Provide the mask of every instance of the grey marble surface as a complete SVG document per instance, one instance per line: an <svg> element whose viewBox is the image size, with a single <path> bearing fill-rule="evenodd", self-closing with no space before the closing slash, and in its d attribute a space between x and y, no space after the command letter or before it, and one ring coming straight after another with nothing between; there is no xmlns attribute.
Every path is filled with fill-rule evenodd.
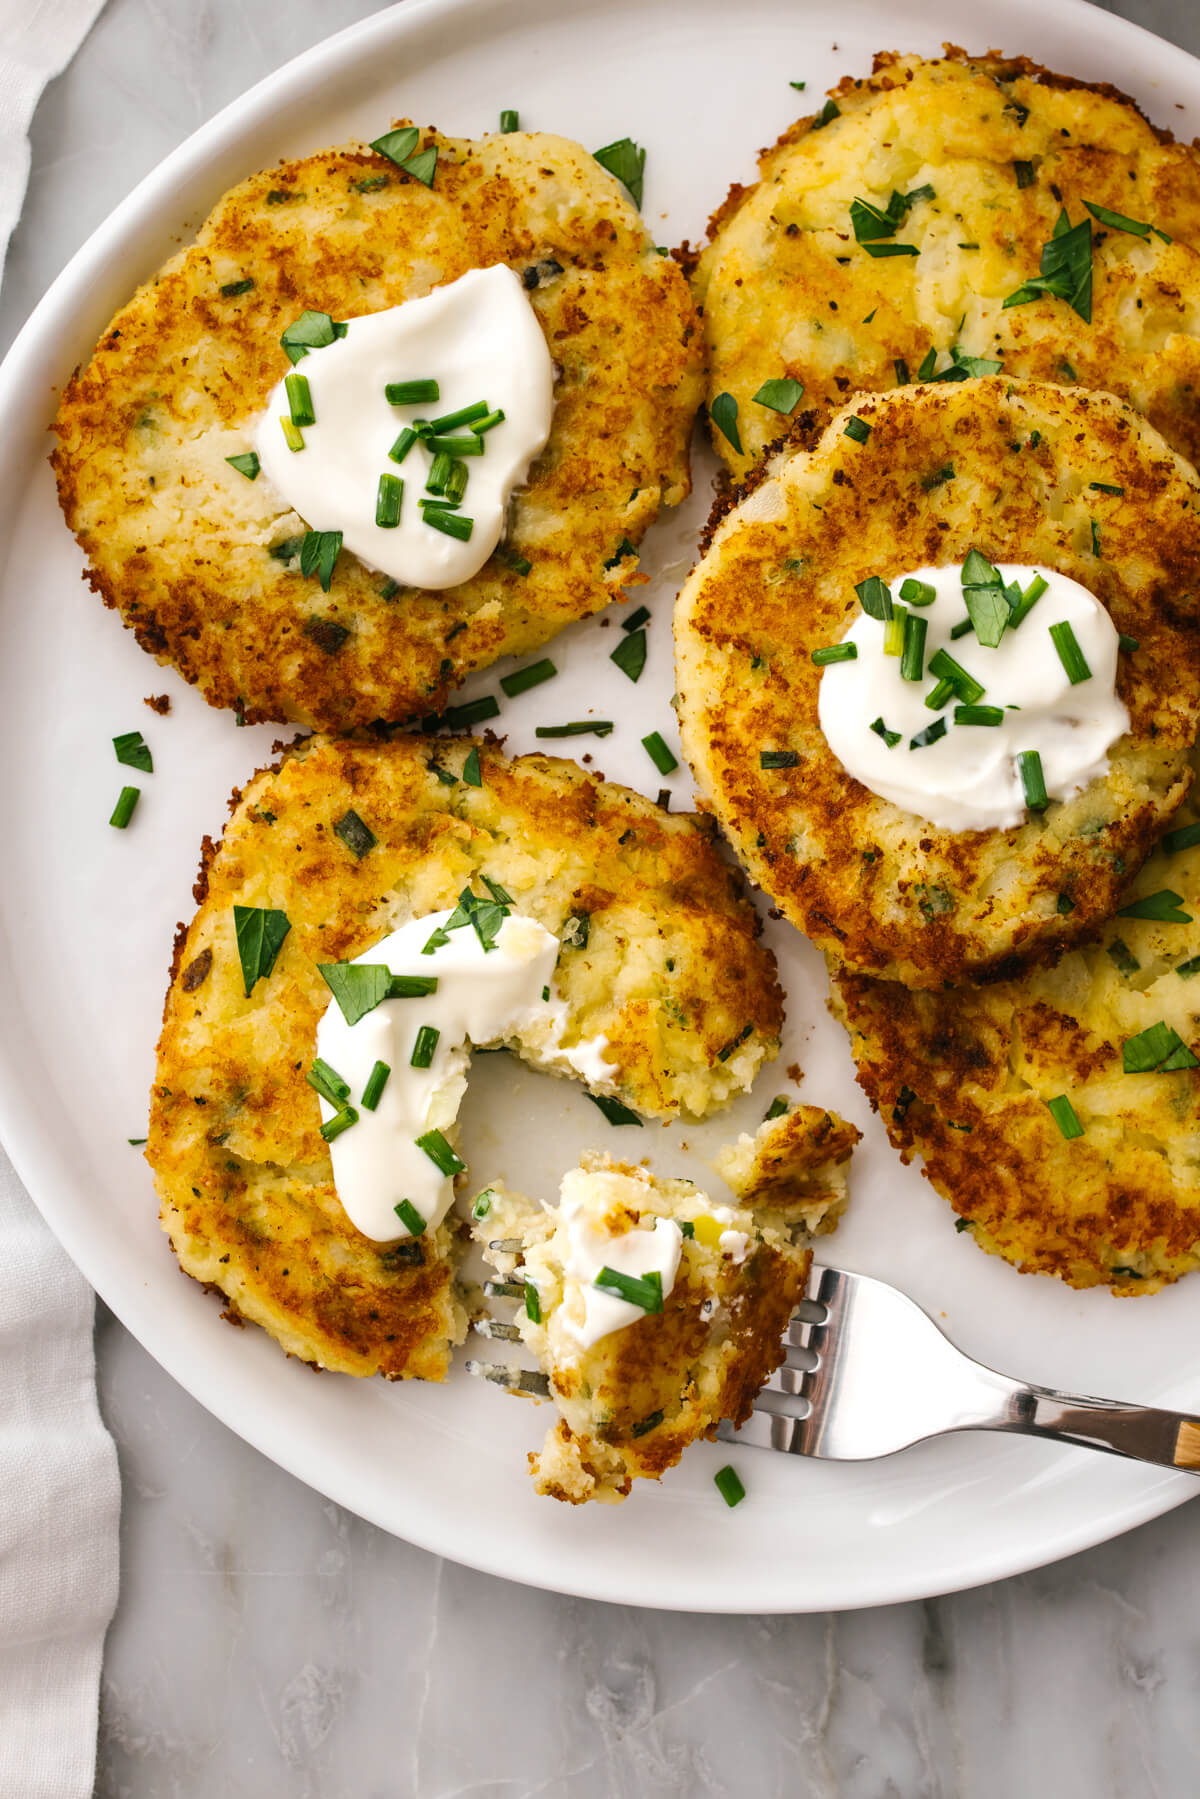
<svg viewBox="0 0 1200 1799"><path fill-rule="evenodd" d="M807 1795L828 1799L1010 1799L1013 1793L1069 1799L1181 1799L1197 1790L1200 1627L1194 1602L1200 1509L1191 1505L1119 1541L1045 1570L949 1599L841 1616L760 1619L651 1614L535 1593L437 1561L340 1511L261 1458L185 1396L101 1307L98 1334L102 1406L119 1445L124 1484L122 1597L105 1658L98 1788L105 1799L221 1795L225 1799L495 1796L499 1799ZM359 0L278 8L263 0L113 0L70 70L48 90L35 122L32 189L11 252L0 308L0 349L68 257L142 173L215 110L299 48L375 9ZM1193 0L1128 0L1113 9L1200 53L1200 15Z"/></svg>

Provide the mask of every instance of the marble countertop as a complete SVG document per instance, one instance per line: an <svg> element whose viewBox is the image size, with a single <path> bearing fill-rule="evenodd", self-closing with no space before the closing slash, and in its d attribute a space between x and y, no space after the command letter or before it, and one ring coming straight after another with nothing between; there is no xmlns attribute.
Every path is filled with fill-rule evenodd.
<svg viewBox="0 0 1200 1799"><path fill-rule="evenodd" d="M1187 1569L1200 1549L1200 1508L1191 1504L1125 1538L1042 1571L947 1599L836 1616L741 1618L654 1614L529 1591L430 1557L341 1511L263 1459L183 1394L101 1306L97 1330L102 1408L119 1446L124 1489L121 1600L106 1652L97 1792L105 1798L356 1799L410 1794L417 1799L694 1799L706 1795L811 1795L813 1799L1008 1799L1014 1793L1077 1799L1172 1799L1195 1791L1200 1732L1194 1700L1200 1629ZM228 100L308 43L376 9L364 0L294 0L285 13L265 0L112 0L72 66L47 92L34 123L32 185L4 280L0 350L76 247L145 171ZM1126 0L1111 8L1200 53L1200 15L1193 0Z"/></svg>

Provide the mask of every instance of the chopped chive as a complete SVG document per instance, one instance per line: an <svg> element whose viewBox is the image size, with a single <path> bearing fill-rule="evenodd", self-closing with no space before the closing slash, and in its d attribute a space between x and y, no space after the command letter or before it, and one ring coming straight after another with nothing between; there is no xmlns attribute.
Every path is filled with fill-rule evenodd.
<svg viewBox="0 0 1200 1799"><path fill-rule="evenodd" d="M628 136L605 146L593 153L596 161L626 187L636 207L642 208L646 150L638 145Z"/></svg>
<svg viewBox="0 0 1200 1799"><path fill-rule="evenodd" d="M1113 496L1123 496L1124 492L1123 486L1110 484L1098 481L1091 481L1088 488Z"/></svg>
<svg viewBox="0 0 1200 1799"><path fill-rule="evenodd" d="M255 286L255 280L251 278L245 278L221 285L220 292L222 297L230 298L239 297L253 290Z"/></svg>
<svg viewBox="0 0 1200 1799"><path fill-rule="evenodd" d="M788 1113L790 1109L790 1101L784 1096L778 1095L772 1102L764 1117L764 1122L769 1122Z"/></svg>
<svg viewBox="0 0 1200 1799"><path fill-rule="evenodd" d="M969 616L959 621L951 630L949 635L952 641L957 641L974 631L973 622Z"/></svg>
<svg viewBox="0 0 1200 1799"><path fill-rule="evenodd" d="M469 729L476 724L498 716L501 710L498 702L493 695L485 695L478 699L458 706L448 706L443 717L447 727L453 731Z"/></svg>
<svg viewBox="0 0 1200 1799"><path fill-rule="evenodd" d="M424 514L424 523L444 534L464 542L469 540L473 530L474 520L461 514L453 512L427 510Z"/></svg>
<svg viewBox="0 0 1200 1799"><path fill-rule="evenodd" d="M131 1146L143 1146L148 1142L148 1138L141 1138L139 1139L127 1139L127 1143Z"/></svg>
<svg viewBox="0 0 1200 1799"><path fill-rule="evenodd" d="M225 458L226 462L238 472L251 481L256 479L260 471L260 461L256 452L252 451Z"/></svg>
<svg viewBox="0 0 1200 1799"><path fill-rule="evenodd" d="M343 1102L349 1099L351 1090L349 1085L331 1065L320 1058L316 1058L311 1067L306 1073L306 1081L335 1109L341 1106Z"/></svg>
<svg viewBox="0 0 1200 1799"><path fill-rule="evenodd" d="M870 435L871 425L856 415L848 419L844 428L844 435L861 445L867 441Z"/></svg>
<svg viewBox="0 0 1200 1799"><path fill-rule="evenodd" d="M1057 895L1056 904L1056 910L1059 916L1068 916L1075 911L1075 901L1068 892L1061 892Z"/></svg>
<svg viewBox="0 0 1200 1799"><path fill-rule="evenodd" d="M797 91L804 91L806 87L806 81L802 80L800 81L788 81L790 86Z"/></svg>
<svg viewBox="0 0 1200 1799"><path fill-rule="evenodd" d="M375 522L378 527L391 529L399 526L404 485L402 478L386 473L379 476L377 489Z"/></svg>
<svg viewBox="0 0 1200 1799"><path fill-rule="evenodd" d="M1154 228L1148 224L1133 219L1085 199L1082 203L1097 222L1109 228L1132 234L1145 240L1149 238Z"/></svg>
<svg viewBox="0 0 1200 1799"><path fill-rule="evenodd" d="M1098 522L1094 519L1089 521L1090 525L1091 550L1093 555L1098 558L1103 556L1101 533Z"/></svg>
<svg viewBox="0 0 1200 1799"><path fill-rule="evenodd" d="M956 696L957 690L955 683L946 677L942 677L931 691L925 697L924 703L927 708L937 711L945 707L951 698Z"/></svg>
<svg viewBox="0 0 1200 1799"><path fill-rule="evenodd" d="M500 685L507 697L515 697L537 686L554 677L558 672L555 664L549 658L545 658L500 678Z"/></svg>
<svg viewBox="0 0 1200 1799"><path fill-rule="evenodd" d="M921 479L921 486L924 492L929 493L948 482L956 478L956 472L953 464L945 464ZM930 589L931 599L934 591Z"/></svg>
<svg viewBox="0 0 1200 1799"><path fill-rule="evenodd" d="M777 378L766 381L753 396L753 401L786 416L792 413L804 393L803 383L791 378Z"/></svg>
<svg viewBox="0 0 1200 1799"><path fill-rule="evenodd" d="M391 1073L390 1066L381 1060L376 1060L364 1088L360 1102L363 1108L372 1111L376 1110Z"/></svg>
<svg viewBox="0 0 1200 1799"><path fill-rule="evenodd" d="M1092 671L1088 665L1069 622L1064 621L1048 627L1061 663L1072 685L1079 684L1091 678Z"/></svg>
<svg viewBox="0 0 1200 1799"><path fill-rule="evenodd" d="M409 158L419 142L420 132L415 126L406 126L388 132L376 140L371 141L369 147L401 166Z"/></svg>
<svg viewBox="0 0 1200 1799"><path fill-rule="evenodd" d="M519 130L519 116L517 110L505 109L500 112L499 121L499 129L502 134L509 134Z"/></svg>
<svg viewBox="0 0 1200 1799"><path fill-rule="evenodd" d="M611 654L610 658L632 682L637 682L645 666L647 655L647 637L644 629L639 628L626 635Z"/></svg>
<svg viewBox="0 0 1200 1799"><path fill-rule="evenodd" d="M560 940L563 946L581 949L587 949L590 939L591 915L586 912L576 912L569 915L565 921L560 934Z"/></svg>
<svg viewBox="0 0 1200 1799"><path fill-rule="evenodd" d="M893 748L901 741L901 733L888 729L881 715L870 725L869 729L881 738L889 749Z"/></svg>
<svg viewBox="0 0 1200 1799"><path fill-rule="evenodd" d="M415 1140L416 1144L434 1164L442 1174L448 1177L455 1175L465 1167L463 1160L459 1157L440 1130L431 1129Z"/></svg>
<svg viewBox="0 0 1200 1799"><path fill-rule="evenodd" d="M426 996L437 990L437 977L393 976L385 964L318 963L318 971L333 995L348 1025L353 1026L386 999Z"/></svg>
<svg viewBox="0 0 1200 1799"><path fill-rule="evenodd" d="M881 621L888 621L893 615L893 604L889 588L878 576L871 576L854 587L862 608L867 615Z"/></svg>
<svg viewBox="0 0 1200 1799"><path fill-rule="evenodd" d="M695 1236L695 1227L692 1221L685 1220L680 1223L680 1229L681 1237L687 1240L694 1240Z"/></svg>
<svg viewBox="0 0 1200 1799"><path fill-rule="evenodd" d="M544 1003L548 1003L550 999L550 989L549 985L544 985L542 991L542 999Z"/></svg>
<svg viewBox="0 0 1200 1799"><path fill-rule="evenodd" d="M314 425L316 421L308 378L294 371L285 378L285 389L288 401L291 420L296 427L303 427Z"/></svg>
<svg viewBox="0 0 1200 1799"><path fill-rule="evenodd" d="M918 368L917 379L921 383L930 380L934 374L936 367L938 352L936 346L931 344Z"/></svg>
<svg viewBox="0 0 1200 1799"><path fill-rule="evenodd" d="M124 786L108 822L117 829L125 829L129 824L140 797L140 790L132 786Z"/></svg>
<svg viewBox="0 0 1200 1799"><path fill-rule="evenodd" d="M377 845L378 839L372 830L353 809L348 809L333 825L333 831L359 861Z"/></svg>
<svg viewBox="0 0 1200 1799"><path fill-rule="evenodd" d="M535 736L544 739L559 739L592 734L602 737L610 735L615 727L612 720L582 720L556 726L540 726L535 728Z"/></svg>
<svg viewBox="0 0 1200 1799"><path fill-rule="evenodd" d="M650 621L651 617L649 609L644 606L640 606L621 621L621 628L624 632L628 633L639 629Z"/></svg>
<svg viewBox="0 0 1200 1799"><path fill-rule="evenodd" d="M390 459L398 464L402 463L413 445L417 440L417 433L407 426L399 435L387 453Z"/></svg>
<svg viewBox="0 0 1200 1799"><path fill-rule="evenodd" d="M468 425L474 421L483 419L488 416L489 409L486 401L479 401L431 420L431 429L434 434L447 432L460 425Z"/></svg>
<svg viewBox="0 0 1200 1799"><path fill-rule="evenodd" d="M662 1274L656 1270L644 1276L632 1275L604 1266L594 1278L593 1284L597 1290L613 1294L649 1314L660 1314L663 1310Z"/></svg>
<svg viewBox="0 0 1200 1799"><path fill-rule="evenodd" d="M316 574L323 591L329 592L334 570L343 545L343 532L321 532L307 531L300 550L300 567L302 576L307 579ZM342 627L337 627L343 634L341 642L347 634Z"/></svg>
<svg viewBox="0 0 1200 1799"><path fill-rule="evenodd" d="M644 1419L634 1424L631 1428L631 1433L634 1438L638 1438L649 1433L663 1423L665 1413L660 1409L650 1414Z"/></svg>
<svg viewBox="0 0 1200 1799"><path fill-rule="evenodd" d="M147 773L154 772L151 752L141 732L135 731L114 736L112 740L114 750L118 763L136 768Z"/></svg>
<svg viewBox="0 0 1200 1799"><path fill-rule="evenodd" d="M665 775L673 772L680 765L659 732L655 731L644 737L641 742L660 773Z"/></svg>
<svg viewBox="0 0 1200 1799"><path fill-rule="evenodd" d="M605 560L603 565L606 570L618 567L627 557L638 555L638 548L628 538L623 536L611 557Z"/></svg>
<svg viewBox="0 0 1200 1799"><path fill-rule="evenodd" d="M1191 978L1200 972L1200 956L1195 956L1176 966L1175 973L1185 979Z"/></svg>
<svg viewBox="0 0 1200 1799"><path fill-rule="evenodd" d="M468 425L470 431L478 436L482 436L504 421L506 416L503 410L496 409Z"/></svg>
<svg viewBox="0 0 1200 1799"><path fill-rule="evenodd" d="M915 257L920 254L917 246L905 243L889 242L863 242L859 245L870 257L877 259L900 257Z"/></svg>
<svg viewBox="0 0 1200 1799"><path fill-rule="evenodd" d="M526 1315L532 1323L539 1324L543 1321L539 1294L533 1282L527 1279L524 1284L524 1303Z"/></svg>
<svg viewBox="0 0 1200 1799"><path fill-rule="evenodd" d="M1011 607L1008 629L1017 629L1036 603L1048 589L1048 582L1039 574L1034 576L1016 604Z"/></svg>
<svg viewBox="0 0 1200 1799"><path fill-rule="evenodd" d="M332 1119L322 1124L319 1128L321 1137L327 1142L331 1142L358 1122L360 1116L353 1106L343 1106Z"/></svg>
<svg viewBox="0 0 1200 1799"><path fill-rule="evenodd" d="M961 702L966 705L974 705L981 700L986 690L975 678L944 649L939 649L930 659L928 672L940 680L947 680L952 684Z"/></svg>
<svg viewBox="0 0 1200 1799"><path fill-rule="evenodd" d="M815 130L826 127L836 118L841 116L840 109L830 97L825 103L821 111L814 119L810 129Z"/></svg>
<svg viewBox="0 0 1200 1799"><path fill-rule="evenodd" d="M588 1093L587 1096L603 1114L610 1125L617 1126L626 1126L635 1125L642 1128L643 1122L637 1114L618 1100L610 1096Z"/></svg>
<svg viewBox="0 0 1200 1799"><path fill-rule="evenodd" d="M427 1222L408 1199L403 1199L394 1207L395 1211L411 1237L417 1238L423 1235L427 1228Z"/></svg>
<svg viewBox="0 0 1200 1799"><path fill-rule="evenodd" d="M1200 1066L1199 1062L1173 1028L1161 1021L1123 1042L1123 1071L1127 1073L1168 1072Z"/></svg>
<svg viewBox="0 0 1200 1799"><path fill-rule="evenodd" d="M909 742L910 751L931 745L946 735L947 727L944 717L939 717L930 725L912 737Z"/></svg>
<svg viewBox="0 0 1200 1799"><path fill-rule="evenodd" d="M285 441L290 451L294 453L304 450L305 446L303 434L290 417L280 415L279 421Z"/></svg>
<svg viewBox="0 0 1200 1799"><path fill-rule="evenodd" d="M426 997L438 990L438 977L414 975L393 975L389 974L385 998L401 998ZM325 967L318 964L321 974L327 973Z"/></svg>
<svg viewBox="0 0 1200 1799"><path fill-rule="evenodd" d="M970 704L956 706L953 714L954 724L964 726L999 726L1004 720L1004 708L988 705L976 705Z"/></svg>
<svg viewBox="0 0 1200 1799"><path fill-rule="evenodd" d="M729 1060L735 1051L753 1032L754 1027L752 1023L748 1023L716 1053L718 1061L723 1063Z"/></svg>
<svg viewBox="0 0 1200 1799"><path fill-rule="evenodd" d="M1138 639L1123 633L1118 635L1118 645L1120 650L1129 653L1136 651L1140 647Z"/></svg>
<svg viewBox="0 0 1200 1799"><path fill-rule="evenodd" d="M410 1066L421 1069L427 1069L431 1067L434 1053L441 1033L435 1026L423 1025L418 1031L410 1060Z"/></svg>
<svg viewBox="0 0 1200 1799"><path fill-rule="evenodd" d="M739 455L744 453L737 422L739 404L729 392L723 392L712 401L709 408L709 415L712 422L721 432Z"/></svg>
<svg viewBox="0 0 1200 1799"><path fill-rule="evenodd" d="M235 935L243 978L245 995L248 999L258 981L270 976L283 943L290 931L290 922L285 913L277 909L239 906L235 904L233 908Z"/></svg>
<svg viewBox="0 0 1200 1799"><path fill-rule="evenodd" d="M911 379L908 362L903 358L895 358L893 363L897 385L908 385Z"/></svg>
<svg viewBox="0 0 1200 1799"><path fill-rule="evenodd" d="M494 1188L485 1188L476 1196L471 1209L472 1217L477 1220L484 1220L490 1213L495 1195Z"/></svg>
<svg viewBox="0 0 1200 1799"><path fill-rule="evenodd" d="M430 451L436 454L446 454L455 458L478 457L484 455L485 447L480 437L474 434L462 435L440 435L432 434L425 440Z"/></svg>
<svg viewBox="0 0 1200 1799"><path fill-rule="evenodd" d="M1051 237L1042 247L1039 275L1027 279L1002 302L1005 309L1026 304L1044 297L1063 299L1086 322L1090 323L1092 310L1093 244L1090 219L1085 218L1073 227L1064 206L1060 212ZM1069 381L1077 378L1064 361L1062 365Z"/></svg>
<svg viewBox="0 0 1200 1799"><path fill-rule="evenodd" d="M438 157L438 150L436 146L432 146L411 157L401 165L405 173L417 180L427 187L432 188Z"/></svg>
<svg viewBox="0 0 1200 1799"><path fill-rule="evenodd" d="M914 682L921 681L924 671L924 658L928 621L910 612L905 615L903 629L903 647L900 672L903 679Z"/></svg>
<svg viewBox="0 0 1200 1799"><path fill-rule="evenodd" d="M797 767L800 762L800 754L793 750L762 750L760 754L760 768L766 770Z"/></svg>
<svg viewBox="0 0 1200 1799"><path fill-rule="evenodd" d="M464 784L479 789L484 785L480 765L478 747L473 747L463 763L461 778Z"/></svg>
<svg viewBox="0 0 1200 1799"><path fill-rule="evenodd" d="M812 663L819 667L857 659L858 651L855 642L843 642L837 644L819 647L811 652Z"/></svg>
<svg viewBox="0 0 1200 1799"><path fill-rule="evenodd" d="M1192 915L1181 909L1182 895L1170 889L1163 889L1137 899L1118 911L1117 916L1165 922L1185 924L1193 922Z"/></svg>
<svg viewBox="0 0 1200 1799"><path fill-rule="evenodd" d="M714 1475L714 1483L727 1506L733 1508L746 1497L746 1491L740 1477L731 1465L727 1465Z"/></svg>
<svg viewBox="0 0 1200 1799"><path fill-rule="evenodd" d="M891 657L902 657L904 649L906 621L909 615L904 605L894 604L892 616L885 623L883 642L883 655Z"/></svg>
<svg viewBox="0 0 1200 1799"><path fill-rule="evenodd" d="M435 453L427 478L426 485L427 492L436 496L444 495L446 482L452 470L453 458L446 452Z"/></svg>
<svg viewBox="0 0 1200 1799"><path fill-rule="evenodd" d="M437 379L427 378L385 384L385 397L391 405L406 405L439 399L440 389Z"/></svg>
<svg viewBox="0 0 1200 1799"><path fill-rule="evenodd" d="M1022 190L1034 184L1035 179L1034 164L1030 161L1017 160L1013 164L1017 187Z"/></svg>
<svg viewBox="0 0 1200 1799"><path fill-rule="evenodd" d="M279 342L293 365L307 355L311 349L326 347L333 343L338 335L344 335L344 328L340 333L329 314L307 309L301 316L284 330Z"/></svg>
<svg viewBox="0 0 1200 1799"><path fill-rule="evenodd" d="M1106 952L1120 973L1127 976L1140 970L1141 965L1123 940L1118 938L1106 946Z"/></svg>
<svg viewBox="0 0 1200 1799"><path fill-rule="evenodd" d="M1083 1127L1080 1123L1068 1096L1061 1095L1046 1102L1048 1108L1064 1139L1074 1139L1083 1135Z"/></svg>
<svg viewBox="0 0 1200 1799"><path fill-rule="evenodd" d="M900 589L900 598L911 606L925 607L933 603L936 597L936 588L932 585L908 576L902 583Z"/></svg>
<svg viewBox="0 0 1200 1799"><path fill-rule="evenodd" d="M1018 753L1016 763L1022 784L1026 805L1029 810L1039 812L1046 809L1048 800L1040 754L1036 750Z"/></svg>
<svg viewBox="0 0 1200 1799"><path fill-rule="evenodd" d="M1200 821L1177 829L1165 834L1162 839L1162 847L1166 853L1171 854L1191 848L1200 843Z"/></svg>

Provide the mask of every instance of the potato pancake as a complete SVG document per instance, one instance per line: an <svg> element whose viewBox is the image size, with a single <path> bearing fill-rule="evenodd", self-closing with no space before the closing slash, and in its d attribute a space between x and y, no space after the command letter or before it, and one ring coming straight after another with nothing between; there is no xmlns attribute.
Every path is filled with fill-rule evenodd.
<svg viewBox="0 0 1200 1799"><path fill-rule="evenodd" d="M192 245L171 259L112 320L87 367L68 384L59 410L54 460L63 510L89 561L86 577L158 661L172 664L216 706L238 708L247 721L282 719L333 730L435 714L468 672L538 646L568 623L600 610L636 570L638 544L663 504L676 505L689 491L688 438L702 394L701 338L686 283L677 266L659 253L620 184L576 144L550 135L515 133L472 142L423 132L421 143L438 154L432 188L361 144L333 149L253 175L222 198ZM519 272L556 367L552 436L511 505L507 537L475 577L443 592L399 587L343 552L327 593L299 568L305 524L261 477L249 480L226 460L247 452L271 390L290 369L280 334L308 309L343 319L379 312L496 263Z"/></svg>
<svg viewBox="0 0 1200 1799"><path fill-rule="evenodd" d="M822 421L854 391L887 389L920 379L956 380L976 357L1001 362L1006 374L1109 391L1129 401L1189 460L1200 463L1200 152L1150 125L1125 95L1048 72L1023 58L972 57L949 45L940 60L882 54L870 79L844 78L821 114L802 120L760 158L760 182L734 190L714 218L693 279L710 353L709 400L728 393L737 404L738 445L714 428L715 445L735 475L743 475L787 423L765 400L795 407L791 392L758 397L766 382L797 381ZM1030 278L1049 279L1022 304L1004 306ZM1051 251L1064 214L1077 235Z"/></svg>
<svg viewBox="0 0 1200 1799"><path fill-rule="evenodd" d="M810 449L784 449L765 463L758 482L720 522L676 604L675 625L679 723L689 763L746 868L798 928L854 969L929 988L973 974L1000 978L1079 939L1113 911L1121 890L1186 794L1200 691L1200 480L1136 412L1107 395L993 378L865 396L834 419ZM1119 655L1117 689L1131 726L1110 748L1107 773L1011 829L942 831L872 792L846 772L820 730L814 649L838 642L859 610L856 583L963 562L973 547L994 561L1037 563L1083 584L1133 643Z"/></svg>
<svg viewBox="0 0 1200 1799"><path fill-rule="evenodd" d="M897 985L835 970L832 1008L849 1031L860 1080L905 1162L921 1154L926 1175L960 1215L958 1228L1023 1271L1053 1274L1076 1288L1104 1284L1123 1296L1153 1293L1200 1265L1200 1066L1200 856L1199 793L1194 791L1179 824L1122 897L1126 914L1107 922L1094 942L1065 954L1056 966L1015 981L942 993L907 993Z"/></svg>
<svg viewBox="0 0 1200 1799"><path fill-rule="evenodd" d="M317 964L353 959L407 920L452 904L474 877L487 875L504 887L518 909L564 940L554 982L567 1007L566 1044L604 1035L622 1101L655 1117L708 1113L750 1085L764 1060L777 1054L783 1011L773 957L758 941L758 920L741 884L699 822L588 774L575 764L534 755L510 761L485 742L401 737L386 743L311 738L253 777L235 802L220 845L206 844L194 920L178 937L152 1094L148 1159L155 1172L164 1222L185 1272L223 1291L237 1315L258 1323L302 1359L350 1373L440 1379L467 1317L454 1285L455 1220L413 1242L390 1245L367 1239L350 1224L337 1197L316 1092L306 1079L329 994ZM246 996L233 907L282 913L289 927L266 974Z"/></svg>

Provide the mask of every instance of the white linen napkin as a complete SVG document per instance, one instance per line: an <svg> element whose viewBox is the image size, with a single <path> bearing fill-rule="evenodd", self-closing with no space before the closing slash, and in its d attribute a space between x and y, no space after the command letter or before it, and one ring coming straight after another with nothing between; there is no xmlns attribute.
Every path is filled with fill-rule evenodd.
<svg viewBox="0 0 1200 1799"><path fill-rule="evenodd" d="M104 0L31 0L0 0L0 276L9 240L19 216L29 177L31 154L28 134L36 105L48 81L67 67L101 9Z"/></svg>

